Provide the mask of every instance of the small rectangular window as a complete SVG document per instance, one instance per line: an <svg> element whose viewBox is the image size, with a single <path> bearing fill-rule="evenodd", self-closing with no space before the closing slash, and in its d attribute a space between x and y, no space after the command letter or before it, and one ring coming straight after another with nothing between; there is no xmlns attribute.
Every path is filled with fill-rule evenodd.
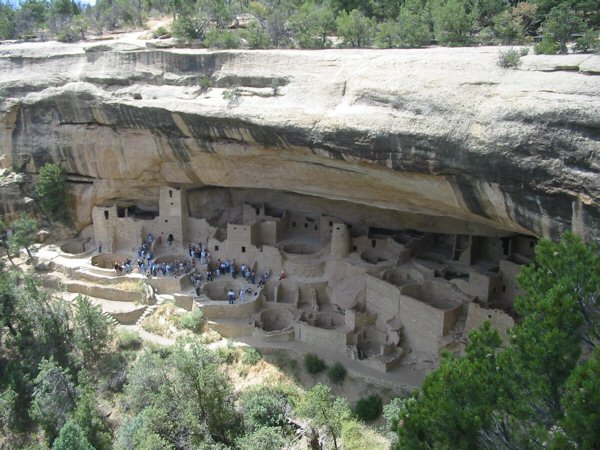
<svg viewBox="0 0 600 450"><path fill-rule="evenodd" d="M105 209L104 213L105 219L108 220L109 218L109 211L106 211Z"/></svg>
<svg viewBox="0 0 600 450"><path fill-rule="evenodd" d="M172 192L172 190L169 190L169 197L172 198L173 197Z"/></svg>
<svg viewBox="0 0 600 450"><path fill-rule="evenodd" d="M214 251L218 251L219 250L219 246L217 245L214 246Z"/></svg>
<svg viewBox="0 0 600 450"><path fill-rule="evenodd" d="M376 246L376 240L372 240L371 242L372 248L375 248Z"/></svg>
<svg viewBox="0 0 600 450"><path fill-rule="evenodd" d="M244 253L246 252L246 247L244 246L241 247L241 252Z"/></svg>

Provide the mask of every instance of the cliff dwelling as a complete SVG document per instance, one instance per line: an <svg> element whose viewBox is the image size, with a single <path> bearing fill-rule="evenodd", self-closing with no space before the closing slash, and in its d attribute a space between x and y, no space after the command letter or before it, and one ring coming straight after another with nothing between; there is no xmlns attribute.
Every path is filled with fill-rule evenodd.
<svg viewBox="0 0 600 450"><path fill-rule="evenodd" d="M402 367L432 368L443 351L462 352L468 332L487 320L503 334L511 324L518 269L533 259L537 237L556 238L568 229L589 241L598 240L598 141L589 124L597 122L598 83L586 74L594 70L595 59L551 63L534 55L524 57L524 70L508 72L498 67L496 49L425 49L415 52L373 50L360 55L342 51L192 51L76 45L52 49L53 57L8 45L0 59L7 96L1 116L2 165L35 179L42 164L51 161L64 168L71 197L72 218L78 237L39 254L53 262L66 291L88 295L120 324L138 325L161 304L168 301L188 310L201 308L211 328L232 339L251 339L265 347L287 343L334 352L384 376ZM4 190L4 211L11 214L28 208L20 189ZM76 70L64 72L65 57ZM226 100L232 91L239 95L234 103ZM197 86L199 78L209 80L208 87ZM270 87L274 79L282 81L275 91ZM141 291L146 304L138 304Z"/></svg>
<svg viewBox="0 0 600 450"><path fill-rule="evenodd" d="M397 220L394 213L287 193L253 189L236 189L183 186L160 186L155 201L121 200L92 207L93 224L81 233L88 236L86 250L83 238L62 245L63 253L90 257L84 270L93 276L143 279L151 289L150 296L168 298L186 309L201 308L214 329L228 338L251 337L266 346L275 342L296 342L339 353L383 373L405 364L429 367L435 364L443 350L460 353L468 332L488 320L503 334L512 323L511 306L517 291L515 277L520 266L533 258L536 238L519 234L495 235L445 234L435 231L446 226L442 217L430 225L431 231L389 227L388 222ZM119 322L134 323L144 316L144 309L136 308L127 315L112 314ZM89 293L94 297L105 297L106 293ZM95 250L102 242L102 253ZM115 273L115 263L122 269Z"/></svg>

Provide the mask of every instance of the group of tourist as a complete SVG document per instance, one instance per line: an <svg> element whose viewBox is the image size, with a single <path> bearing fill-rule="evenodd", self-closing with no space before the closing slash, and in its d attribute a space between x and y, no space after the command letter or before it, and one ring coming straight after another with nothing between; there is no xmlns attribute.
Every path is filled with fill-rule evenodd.
<svg viewBox="0 0 600 450"><path fill-rule="evenodd" d="M236 292L237 291L232 288L230 288L227 294L228 302L230 304L234 304L235 302ZM249 291L251 292L251 290L249 289L245 290L241 287L238 292L238 298L240 303L244 302L245 293Z"/></svg>
<svg viewBox="0 0 600 450"><path fill-rule="evenodd" d="M165 277L171 276L176 277L188 274L197 295L201 295L201 286L204 281L208 282L226 275L231 275L234 280L239 274L249 283L257 285L257 275L250 265L243 263L239 267L236 262L229 259L224 260L218 259L213 265L210 253L201 242L188 244L189 260L183 258L170 263L165 262L159 263L154 257L153 244L155 239L151 232L144 239L137 251L137 260L133 261L129 258L121 262L115 262L114 267L116 274L120 275L132 272L137 267L138 272L145 275L149 278L164 276ZM242 288L236 289L231 288L227 292L227 298L230 304L234 303L237 297L240 303L244 302L245 294L253 292L251 288L246 289ZM264 287L270 276L270 270L265 270L258 281L258 288ZM160 235L156 240L157 245L163 244ZM285 272L281 272L279 279L285 278ZM197 264L204 267L198 269Z"/></svg>

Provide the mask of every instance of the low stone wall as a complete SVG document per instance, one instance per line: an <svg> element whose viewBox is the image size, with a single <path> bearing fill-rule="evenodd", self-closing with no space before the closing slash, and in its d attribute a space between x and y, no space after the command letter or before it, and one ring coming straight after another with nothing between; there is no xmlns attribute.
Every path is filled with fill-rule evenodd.
<svg viewBox="0 0 600 450"><path fill-rule="evenodd" d="M233 319L248 318L261 308L264 302L264 296L260 296L256 299L240 303L230 304L226 301L215 301L197 306L203 309L204 318L208 320L229 319Z"/></svg>
<svg viewBox="0 0 600 450"><path fill-rule="evenodd" d="M332 329L326 329L310 326L309 324L301 322L296 322L294 325L295 337L296 340L312 345L329 349L342 353L346 353L346 348L352 341L351 337L349 336L352 332L343 327L334 330Z"/></svg>
<svg viewBox="0 0 600 450"><path fill-rule="evenodd" d="M213 330L217 332L224 337L229 338L237 337L242 336L251 336L254 330L254 326L250 323L245 323L241 321L234 321L228 322L226 321L218 322L208 321L208 327Z"/></svg>
<svg viewBox="0 0 600 450"><path fill-rule="evenodd" d="M134 325L143 314L147 307L146 305L141 307L131 311L123 312L111 312L110 315L121 324L126 325Z"/></svg>
<svg viewBox="0 0 600 450"><path fill-rule="evenodd" d="M174 304L178 307L185 309L190 312L193 308L193 298L191 295L183 294L174 294Z"/></svg>
<svg viewBox="0 0 600 450"><path fill-rule="evenodd" d="M184 275L180 277L155 277L150 279L146 279L146 282L155 289L156 292L160 294L171 294L176 293L182 291L182 279L188 275Z"/></svg>
<svg viewBox="0 0 600 450"><path fill-rule="evenodd" d="M118 287L108 286L104 286L96 284L92 284L72 280L68 280L63 283L64 288L69 292L77 293L93 297L116 301L130 302L141 301L142 299L142 294L137 291L119 289Z"/></svg>
<svg viewBox="0 0 600 450"><path fill-rule="evenodd" d="M286 260L283 266L284 270L288 273L292 273L296 276L309 278L321 276L325 270L325 262L317 260L310 260L306 262L295 262L297 261Z"/></svg>
<svg viewBox="0 0 600 450"><path fill-rule="evenodd" d="M259 338L264 341L271 342L283 342L290 341L294 340L295 332L291 325L289 329L267 332L259 328L254 328L252 335L254 337Z"/></svg>

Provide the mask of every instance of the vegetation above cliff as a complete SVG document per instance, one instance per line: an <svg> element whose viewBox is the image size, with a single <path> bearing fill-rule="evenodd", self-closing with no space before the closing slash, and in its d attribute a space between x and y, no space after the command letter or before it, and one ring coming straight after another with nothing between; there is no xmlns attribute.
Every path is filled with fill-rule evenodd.
<svg viewBox="0 0 600 450"><path fill-rule="evenodd" d="M600 23L598 3L592 0L532 0L528 1L478 0L408 0L401 2L386 0L357 1L351 0L314 1L290 0L275 2L268 1L146 0L99 0L92 6L69 0L26 0L18 7L0 3L0 39L29 37L47 31L61 40L70 41L81 39L88 33L98 33L124 27L143 26L148 16L170 14L174 20L171 31L164 28L157 29L155 35L167 35L171 32L182 41L199 40L209 47L230 48L246 47L255 48L285 47L324 48L334 45L345 47L422 47L434 42L448 46L530 43L535 35L544 37L535 50L541 53L567 52L566 42L577 38L576 51L598 51L598 30Z"/></svg>

